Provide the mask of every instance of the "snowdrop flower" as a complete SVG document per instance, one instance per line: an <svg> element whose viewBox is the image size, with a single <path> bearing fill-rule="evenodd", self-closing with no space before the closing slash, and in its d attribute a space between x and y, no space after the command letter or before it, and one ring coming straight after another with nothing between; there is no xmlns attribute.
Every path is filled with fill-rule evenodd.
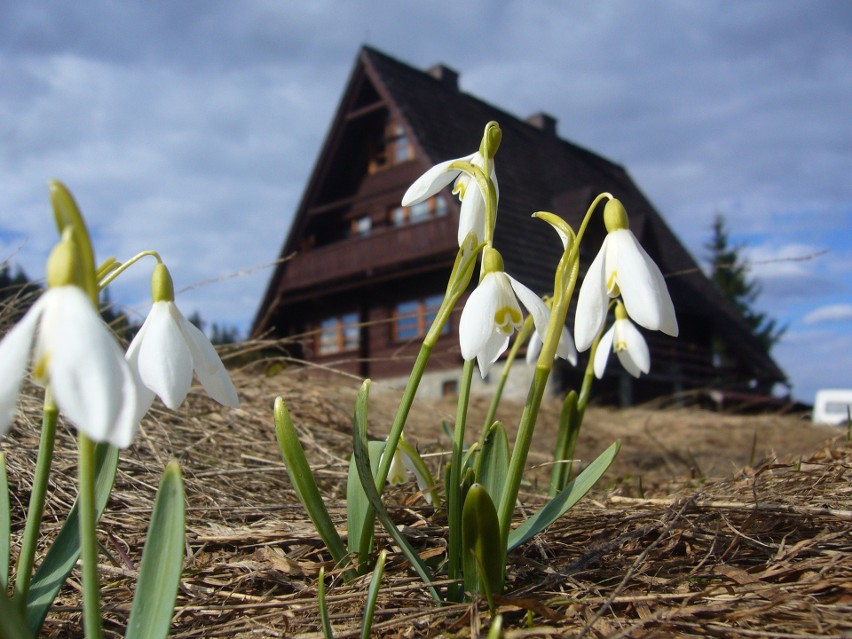
<svg viewBox="0 0 852 639"><path fill-rule="evenodd" d="M465 360L477 359L481 375L484 379L491 366L506 349L511 335L522 326L522 312L518 299L532 316L536 331L541 335L546 335L551 312L539 296L503 271L502 256L494 249L486 249L483 258L486 274L467 300L461 315L459 328L461 352ZM557 350L557 355L571 360L573 345L565 328Z"/></svg>
<svg viewBox="0 0 852 639"><path fill-rule="evenodd" d="M434 480L429 470L416 450L401 437L394 453L388 475L388 482L393 485L402 485L407 481L409 472L413 474L418 486L428 504L433 504Z"/></svg>
<svg viewBox="0 0 852 639"><path fill-rule="evenodd" d="M5 433L14 418L16 401L31 352L35 382L49 387L53 400L58 408L76 428L95 442L107 442L119 448L129 447L136 430L137 393L134 377L115 338L101 318L87 294L75 284L78 253L73 241L65 238L54 249L48 261L47 276L49 287L0 343L0 434Z"/></svg>
<svg viewBox="0 0 852 639"><path fill-rule="evenodd" d="M490 122L486 127L480 150L464 157L439 163L430 169L415 181L405 193L401 202L403 206L411 206L425 200L438 193L445 187L455 180L452 193L458 195L461 202L458 235L458 242L460 247L469 232L474 232L478 242L484 241L486 233L486 199L475 179L465 172L449 167L456 162L467 162L484 170L486 163L490 164L490 177L499 198L499 193L493 159L501 140L501 131L496 122Z"/></svg>
<svg viewBox="0 0 852 639"><path fill-rule="evenodd" d="M237 407L239 403L236 391L216 351L204 334L184 317L174 303L174 293L172 280L165 264L157 263L152 276L152 293L154 301L150 313L128 348L126 359L134 370L138 372L140 402L138 415L140 419L152 404L155 393L171 409L177 408L184 400L190 389L194 372L209 395L221 404L231 407Z"/></svg>
<svg viewBox="0 0 852 639"><path fill-rule="evenodd" d="M614 324L602 337L598 345L594 359L594 374L600 380L604 373L610 353L614 351L623 367L634 377L639 377L641 373L647 374L650 369L650 355L646 341L638 330L628 318L628 314L621 302L616 305Z"/></svg>
<svg viewBox="0 0 852 639"><path fill-rule="evenodd" d="M608 232L599 252L590 266L581 286L576 310L574 334L578 350L583 351L589 348L604 323L610 299L621 295L627 313L633 321L649 330L659 330L671 336L678 336L678 327L673 304L661 271L641 246L628 227L628 218L623 206L617 199L610 199L606 205L604 213L605 224Z"/></svg>

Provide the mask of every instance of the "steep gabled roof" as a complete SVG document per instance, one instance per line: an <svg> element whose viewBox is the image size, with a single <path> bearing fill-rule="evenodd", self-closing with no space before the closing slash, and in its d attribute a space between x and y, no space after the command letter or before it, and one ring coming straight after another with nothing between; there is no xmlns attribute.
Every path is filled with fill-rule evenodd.
<svg viewBox="0 0 852 639"><path fill-rule="evenodd" d="M555 121L543 114L526 121L459 90L454 71L438 66L434 74L414 68L369 47L362 47L282 253L282 258L296 246L306 208L327 176L335 155L340 148L346 117L368 84L392 115L405 126L418 151L415 159L422 171L440 161L469 154L478 148L485 123L496 119L504 135L495 161L501 196L494 244L503 254L507 270L541 294L551 290L553 271L562 249L553 231L545 223L529 218L535 210L549 210L562 216L576 229L592 198L605 190L622 200L630 216L631 228L667 276L678 312L710 317L717 330L761 380L784 381L786 376L758 343L743 320L708 279L622 167L586 149L557 137ZM600 215L596 215L587 233L595 252L605 232ZM284 265L279 267L271 281L255 324L274 303L275 284Z"/></svg>

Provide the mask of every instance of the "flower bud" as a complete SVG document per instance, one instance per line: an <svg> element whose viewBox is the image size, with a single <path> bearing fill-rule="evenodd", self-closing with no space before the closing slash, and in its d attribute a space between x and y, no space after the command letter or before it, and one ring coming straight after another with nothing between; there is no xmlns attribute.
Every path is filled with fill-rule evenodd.
<svg viewBox="0 0 852 639"><path fill-rule="evenodd" d="M152 274L151 285L152 298L154 302L173 302L175 298L173 282L167 267L162 262L158 262L155 266Z"/></svg>
<svg viewBox="0 0 852 639"><path fill-rule="evenodd" d="M489 159L494 158L502 140L502 131L499 125L496 121L490 121L485 128L479 151L482 156Z"/></svg>
<svg viewBox="0 0 852 639"><path fill-rule="evenodd" d="M612 198L606 203L604 211L604 222L608 232L612 232L618 230L629 229L629 219L623 204L617 198Z"/></svg>
<svg viewBox="0 0 852 639"><path fill-rule="evenodd" d="M80 259L79 250L69 231L63 233L63 237L52 250L48 259L46 267L46 278L48 287L56 287L70 285L82 286L82 274L80 268Z"/></svg>
<svg viewBox="0 0 852 639"><path fill-rule="evenodd" d="M483 252L483 269L484 273L501 272L505 270L502 256L496 249L490 248L486 248Z"/></svg>

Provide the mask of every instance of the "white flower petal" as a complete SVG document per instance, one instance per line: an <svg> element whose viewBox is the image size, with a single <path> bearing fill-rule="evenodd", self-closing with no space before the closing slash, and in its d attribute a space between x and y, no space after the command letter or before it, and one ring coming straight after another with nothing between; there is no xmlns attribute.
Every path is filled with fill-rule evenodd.
<svg viewBox="0 0 852 639"><path fill-rule="evenodd" d="M493 273L488 273L470 295L465 303L460 320L459 329L459 337L462 356L465 360L470 360L476 357L491 336L495 331L494 316L498 308L497 283Z"/></svg>
<svg viewBox="0 0 852 639"><path fill-rule="evenodd" d="M432 167L422 175L408 188L401 201L402 206L410 206L418 203L436 194L451 183L459 174L459 170L449 170L449 166L455 161L470 161L474 156L472 155L442 162Z"/></svg>
<svg viewBox="0 0 852 639"><path fill-rule="evenodd" d="M634 326L632 322L626 319L615 321L616 341L626 344L626 350L618 352L620 360L627 370L635 377L639 377L639 372L647 374L650 370L650 353L646 342L640 331ZM625 359L629 359L631 363L635 368L632 371L625 363Z"/></svg>
<svg viewBox="0 0 852 639"><path fill-rule="evenodd" d="M484 379L487 375L490 369L493 364L507 348L509 341L509 336L495 331L490 336L477 355L477 361L482 379Z"/></svg>
<svg viewBox="0 0 852 639"><path fill-rule="evenodd" d="M45 353L49 353L48 370L50 384L57 406L76 427L95 442L107 442L120 447L127 447L132 440L137 424L133 421L136 411L136 393L132 374L114 337L95 310L89 299L82 290L72 285L49 289L44 295L45 307L39 329L38 339Z"/></svg>
<svg viewBox="0 0 852 639"><path fill-rule="evenodd" d="M485 234L485 214L486 208L485 201L479 188L476 183L468 185L461 203L459 217L458 242L460 246L469 232L474 232L478 242L483 241Z"/></svg>
<svg viewBox="0 0 852 639"><path fill-rule="evenodd" d="M569 331L566 326L563 326L559 342L558 342L556 354L559 357L568 361L571 365L576 366L578 359L578 354L574 344L574 341Z"/></svg>
<svg viewBox="0 0 852 639"><path fill-rule="evenodd" d="M630 318L638 324L650 330L659 330L673 336L677 336L678 330L674 307L661 271L629 230L623 229L612 232L607 236L612 238L610 250L614 251L617 273L617 279L625 308Z"/></svg>
<svg viewBox="0 0 852 639"><path fill-rule="evenodd" d="M6 335L0 343L0 407L0 435L5 434L16 415L16 404L22 380L26 371L35 335L36 327L43 307L42 298L39 298L24 316Z"/></svg>
<svg viewBox="0 0 852 639"><path fill-rule="evenodd" d="M192 381L193 363L191 352L187 344L175 314L179 315L173 302L155 302L144 324L146 331L144 339L139 347L138 370L141 381L148 388L156 393L167 407L174 409L180 406L190 389Z"/></svg>
<svg viewBox="0 0 852 639"><path fill-rule="evenodd" d="M606 259L606 252L610 235L608 234L603 243L600 250L588 269L580 289L575 317L574 336L577 350L583 352L589 348L603 325L608 307L609 299L606 288L606 277L605 273Z"/></svg>
<svg viewBox="0 0 852 639"><path fill-rule="evenodd" d="M526 361L529 366L535 364L541 351L543 343L537 331L534 331L530 338L527 348L526 357Z"/></svg>
<svg viewBox="0 0 852 639"><path fill-rule="evenodd" d="M614 326L607 331L606 330L598 344L594 360L594 374L599 380L603 377L609 356L612 350L612 345L614 334Z"/></svg>
<svg viewBox="0 0 852 639"><path fill-rule="evenodd" d="M125 358L131 370L136 388L137 401L135 419L136 423L138 424L150 408L156 395L152 390L145 386L140 377L138 372L139 366L138 362L141 346L144 342L147 331L147 321L143 323L131 342L125 354Z"/></svg>
<svg viewBox="0 0 852 639"><path fill-rule="evenodd" d="M174 312L178 314L180 327L192 354L193 366L198 379L208 394L216 401L225 406L235 408L239 406L239 399L235 388L217 352L204 333L182 316L175 307Z"/></svg>

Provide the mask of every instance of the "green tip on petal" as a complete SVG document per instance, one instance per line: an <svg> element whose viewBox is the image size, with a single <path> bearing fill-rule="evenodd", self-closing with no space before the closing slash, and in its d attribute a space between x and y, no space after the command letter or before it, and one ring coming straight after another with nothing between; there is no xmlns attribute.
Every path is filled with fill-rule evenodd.
<svg viewBox="0 0 852 639"><path fill-rule="evenodd" d="M608 232L612 232L618 230L625 230L629 228L629 219L623 204L617 198L612 198L606 203L604 211L604 222Z"/></svg>
<svg viewBox="0 0 852 639"><path fill-rule="evenodd" d="M152 297L154 302L173 302L175 298L173 282L167 267L162 262L158 262L154 268L151 280L151 285Z"/></svg>
<svg viewBox="0 0 852 639"><path fill-rule="evenodd" d="M483 252L483 269L485 273L500 272L504 272L504 264L502 256L496 249L490 248L486 248Z"/></svg>
<svg viewBox="0 0 852 639"><path fill-rule="evenodd" d="M479 151L482 156L491 159L495 156L502 140L502 131L499 125L496 121L489 121L485 128Z"/></svg>

